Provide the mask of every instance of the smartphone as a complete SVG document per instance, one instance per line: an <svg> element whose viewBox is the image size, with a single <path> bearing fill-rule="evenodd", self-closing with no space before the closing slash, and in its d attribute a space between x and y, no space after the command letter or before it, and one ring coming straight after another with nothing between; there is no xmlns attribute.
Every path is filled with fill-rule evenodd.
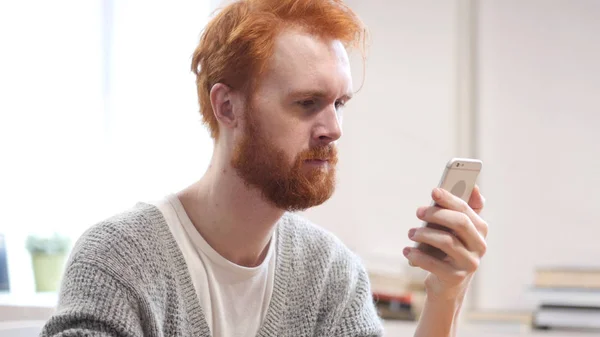
<svg viewBox="0 0 600 337"><path fill-rule="evenodd" d="M482 160L466 158L453 158L447 163L438 186L467 202L469 201L478 176L482 168ZM422 251L438 259L444 259L447 255L441 250L426 243L417 243L416 247ZM424 222L423 226L446 231L452 233L452 230L444 226L437 224ZM436 205L434 201L431 205Z"/></svg>

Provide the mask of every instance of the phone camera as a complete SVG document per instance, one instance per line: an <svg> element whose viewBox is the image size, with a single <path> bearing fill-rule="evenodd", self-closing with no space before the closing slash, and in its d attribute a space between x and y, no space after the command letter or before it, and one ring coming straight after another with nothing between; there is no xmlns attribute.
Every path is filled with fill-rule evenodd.
<svg viewBox="0 0 600 337"><path fill-rule="evenodd" d="M459 167L460 163L458 163L457 162L456 167Z"/></svg>

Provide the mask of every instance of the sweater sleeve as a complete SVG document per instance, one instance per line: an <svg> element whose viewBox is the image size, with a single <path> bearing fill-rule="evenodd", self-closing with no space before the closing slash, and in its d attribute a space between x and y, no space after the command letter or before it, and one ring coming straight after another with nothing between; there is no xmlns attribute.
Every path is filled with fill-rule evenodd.
<svg viewBox="0 0 600 337"><path fill-rule="evenodd" d="M383 326L380 318L377 313L371 291L367 272L361 263L356 263L356 267L355 272L351 274L349 290L350 290L349 299L343 309L339 323L334 329L332 336L357 337L374 337L383 335Z"/></svg>
<svg viewBox="0 0 600 337"><path fill-rule="evenodd" d="M114 273L96 264L78 261L70 264L64 274L57 311L46 323L41 332L41 337L73 337L77 336L120 337L135 337L144 335L137 305L128 287L115 277Z"/></svg>

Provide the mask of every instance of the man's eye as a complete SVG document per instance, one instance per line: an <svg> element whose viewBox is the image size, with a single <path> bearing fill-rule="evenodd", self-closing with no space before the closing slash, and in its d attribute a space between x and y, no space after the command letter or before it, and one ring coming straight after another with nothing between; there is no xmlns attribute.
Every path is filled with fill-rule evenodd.
<svg viewBox="0 0 600 337"><path fill-rule="evenodd" d="M310 107L314 106L315 102L314 100L303 100L298 102L299 105L305 108L310 108Z"/></svg>
<svg viewBox="0 0 600 337"><path fill-rule="evenodd" d="M345 102L340 100L339 100L335 102L335 107L336 109L343 108L345 106Z"/></svg>

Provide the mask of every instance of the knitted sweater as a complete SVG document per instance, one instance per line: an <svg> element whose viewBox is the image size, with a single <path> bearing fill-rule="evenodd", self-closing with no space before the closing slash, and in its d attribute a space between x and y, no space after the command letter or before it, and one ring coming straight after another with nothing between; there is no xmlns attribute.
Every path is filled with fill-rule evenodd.
<svg viewBox="0 0 600 337"><path fill-rule="evenodd" d="M57 311L45 324L41 336L211 336L182 254L160 211L153 205L140 203L131 209L98 224L87 230L77 242L68 261L62 283ZM277 261L272 299L258 336L382 336L382 325L373 305L368 277L359 259L331 234L295 214L286 213L278 223Z"/></svg>

